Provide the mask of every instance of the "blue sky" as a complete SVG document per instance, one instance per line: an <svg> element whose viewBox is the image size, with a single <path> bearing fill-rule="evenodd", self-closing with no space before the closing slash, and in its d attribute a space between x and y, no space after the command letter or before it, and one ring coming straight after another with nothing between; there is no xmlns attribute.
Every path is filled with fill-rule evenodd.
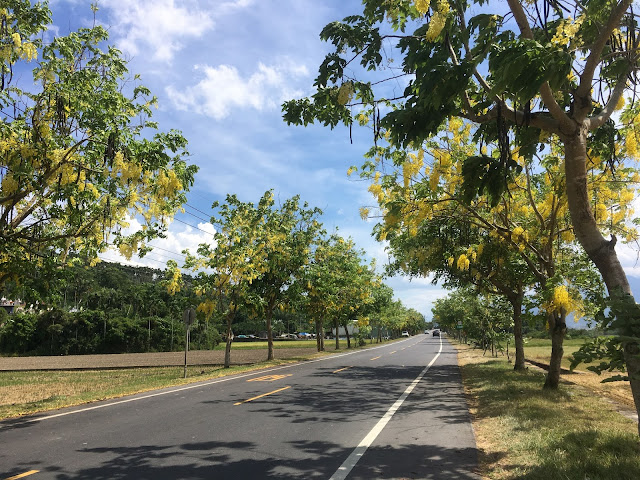
<svg viewBox="0 0 640 480"><path fill-rule="evenodd" d="M235 193L244 201L257 201L264 191L273 188L281 200L299 193L305 201L324 210L323 222L329 231L337 227L343 236L350 236L381 266L387 261L383 246L371 237L372 222L363 221L359 215L359 207L373 203L366 184L346 175L349 165L361 165L363 155L372 144L370 130L353 128L353 144L346 128L329 129L321 126L298 127L288 126L282 121L280 105L284 100L310 95L317 68L329 47L319 39L319 32L327 23L361 11L361 2L355 0L100 0L96 20L110 31L110 43L121 50L129 61L130 72L140 74L143 82L158 97L159 107L153 115L161 130L180 129L189 141L192 162L200 166L195 185L188 196L187 213L178 215L170 228L168 238L152 242L159 248L137 263L162 269L169 257L181 262L178 252L185 248L195 249L199 243L211 240L212 227L207 224L213 200L224 200L226 193ZM405 305L416 309L430 318L432 302L447 293L427 280L397 277L385 280ZM54 28L61 35L94 22L89 0L51 0ZM640 268L637 264L637 251L621 246L619 253L633 284L640 285ZM116 254L106 254L102 258L115 260Z"/></svg>
<svg viewBox="0 0 640 480"><path fill-rule="evenodd" d="M310 95L317 69L329 47L318 39L320 31L328 23L359 11L359 0L192 0L100 0L96 20L110 31L110 43L121 50L129 61L129 72L141 74L143 83L158 97L159 107L153 114L161 130L180 129L189 141L190 160L200 167L194 187L188 196L187 213L178 215L171 226L168 238L151 242L159 248L137 263L161 269L169 258L182 260L176 253L211 239L212 228L206 225L213 200L224 200L226 193L236 193L243 201L256 201L270 187L283 200L297 194L311 205L324 209L323 222L328 231L338 228L341 235L350 236L381 266L386 262L385 248L371 237L372 223L360 219L359 208L373 203L366 184L346 175L349 166L362 163L362 157L372 144L371 131L353 128L353 145L347 128L329 129L321 126L297 127L285 125L281 117L281 105L284 100ZM397 277L385 280L403 303L430 317L431 301L447 294L427 280ZM89 0L54 0L49 4L53 12L54 30L63 35L79 27L93 25ZM102 258L115 260L116 254L105 254Z"/></svg>

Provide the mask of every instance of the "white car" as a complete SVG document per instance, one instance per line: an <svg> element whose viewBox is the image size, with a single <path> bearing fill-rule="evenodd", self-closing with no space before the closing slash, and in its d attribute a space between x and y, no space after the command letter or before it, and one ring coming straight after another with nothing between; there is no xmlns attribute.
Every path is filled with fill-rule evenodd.
<svg viewBox="0 0 640 480"><path fill-rule="evenodd" d="M410 337L410 335L408 331L403 331L401 335L403 337Z"/></svg>

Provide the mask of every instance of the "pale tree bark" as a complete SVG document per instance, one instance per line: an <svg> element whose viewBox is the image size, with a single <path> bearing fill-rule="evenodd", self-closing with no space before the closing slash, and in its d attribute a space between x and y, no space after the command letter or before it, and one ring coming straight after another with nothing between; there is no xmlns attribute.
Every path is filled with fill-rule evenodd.
<svg viewBox="0 0 640 480"><path fill-rule="evenodd" d="M603 237L596 223L590 204L587 187L587 132L586 128L581 128L575 135L564 136L566 185L569 208L576 237L601 274L610 296L614 298L621 295L627 295L635 303L628 280L615 251L616 239L614 235L609 241ZM640 348L636 342L625 342L623 345L625 362L637 413L640 414L640 359L638 355Z"/></svg>

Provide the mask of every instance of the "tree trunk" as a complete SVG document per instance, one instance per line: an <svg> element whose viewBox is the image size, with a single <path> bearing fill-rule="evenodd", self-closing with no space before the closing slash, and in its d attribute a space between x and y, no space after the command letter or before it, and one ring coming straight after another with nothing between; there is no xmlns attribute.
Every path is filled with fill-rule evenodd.
<svg viewBox="0 0 640 480"><path fill-rule="evenodd" d="M351 344L350 337L348 330L348 321L344 326L345 331L347 340L347 348L349 349L351 348Z"/></svg>
<svg viewBox="0 0 640 480"><path fill-rule="evenodd" d="M561 363L563 355L563 343L567 328L566 325L566 315L564 314L548 314L547 319L551 333L552 347L551 357L548 371L544 386L545 389L557 389L559 384L561 369Z"/></svg>
<svg viewBox="0 0 640 480"><path fill-rule="evenodd" d="M322 339L323 335L322 328L322 323L320 320L316 320L315 323L315 331L316 335L317 351L319 352L323 351L322 344Z"/></svg>
<svg viewBox="0 0 640 480"><path fill-rule="evenodd" d="M334 324L336 332L335 333L335 349L338 350L339 350L339 324L337 318L335 321L334 319Z"/></svg>
<svg viewBox="0 0 640 480"><path fill-rule="evenodd" d="M513 310L514 332L514 341L516 350L514 364L514 370L520 371L525 369L525 364L524 345L522 323L522 308L523 292L520 288L518 295L516 295L510 299Z"/></svg>
<svg viewBox="0 0 640 480"><path fill-rule="evenodd" d="M231 328L232 326L232 321L233 317L230 313L227 317L227 325L226 340L225 353L224 368L230 368L230 355L232 340L231 336L232 332Z"/></svg>
<svg viewBox="0 0 640 480"><path fill-rule="evenodd" d="M598 228L595 218L591 209L587 186L587 130L583 127L574 135L562 137L565 148L565 167L566 187L568 203L575 235L579 242L602 276L610 297L615 297L625 293L629 296L629 300L635 303L628 280L615 251L616 237L612 236L610 241L605 239ZM640 351L640 347L635 341L623 344L625 361L637 413L640 415L640 360L631 353ZM621 334L628 333L623 325ZM638 427L640 435L640 423Z"/></svg>
<svg viewBox="0 0 640 480"><path fill-rule="evenodd" d="M632 393L636 407L636 411L640 414L640 410L638 407L640 404L640 382L637 377L640 376L640 359L638 356L640 353L640 349L637 343L628 343L623 344L625 361L630 382ZM638 427L640 435L640 423Z"/></svg>

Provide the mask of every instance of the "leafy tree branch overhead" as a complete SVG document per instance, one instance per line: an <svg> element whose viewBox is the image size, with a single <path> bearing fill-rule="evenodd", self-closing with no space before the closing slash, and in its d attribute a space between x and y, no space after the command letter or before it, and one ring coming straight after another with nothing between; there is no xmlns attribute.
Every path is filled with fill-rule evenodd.
<svg viewBox="0 0 640 480"><path fill-rule="evenodd" d="M80 29L65 36L54 36L50 43L43 43L40 37L48 28L51 14L46 5L22 0L11 0L1 9L0 50L0 175L0 283L10 278L23 279L43 274L76 255L95 260L98 253L115 244L127 256L144 247L146 241L163 233L171 217L185 201L185 193L193 183L196 167L187 163L187 141L178 131L153 133L157 126L150 119L155 100L150 91L140 84L137 76L131 78L121 54L117 49L106 45L108 32L100 26ZM130 217L138 217L144 225L140 232L127 231Z"/></svg>
<svg viewBox="0 0 640 480"><path fill-rule="evenodd" d="M359 122L373 129L375 141L416 152L452 119L459 118L473 126L475 151L469 153L462 169L467 203L485 195L495 207L515 176L524 168L513 156L515 150L534 171L540 162L538 153L556 148L573 234L602 276L610 295L618 297L631 296L628 280L616 254L617 235L598 219L599 201L594 201L593 170L623 171L636 158L640 108L635 99L638 65L637 19L630 1L535 1L399 0L364 0L362 12L326 26L320 36L335 47L320 66L316 84L317 92L310 98L288 101L283 105L284 119L289 123L305 125L317 121L334 128L340 122L350 125ZM636 404L640 407L640 317L617 311L619 332ZM405 75L405 90L397 96L384 80ZM402 58L401 72L386 57L389 52Z"/></svg>

